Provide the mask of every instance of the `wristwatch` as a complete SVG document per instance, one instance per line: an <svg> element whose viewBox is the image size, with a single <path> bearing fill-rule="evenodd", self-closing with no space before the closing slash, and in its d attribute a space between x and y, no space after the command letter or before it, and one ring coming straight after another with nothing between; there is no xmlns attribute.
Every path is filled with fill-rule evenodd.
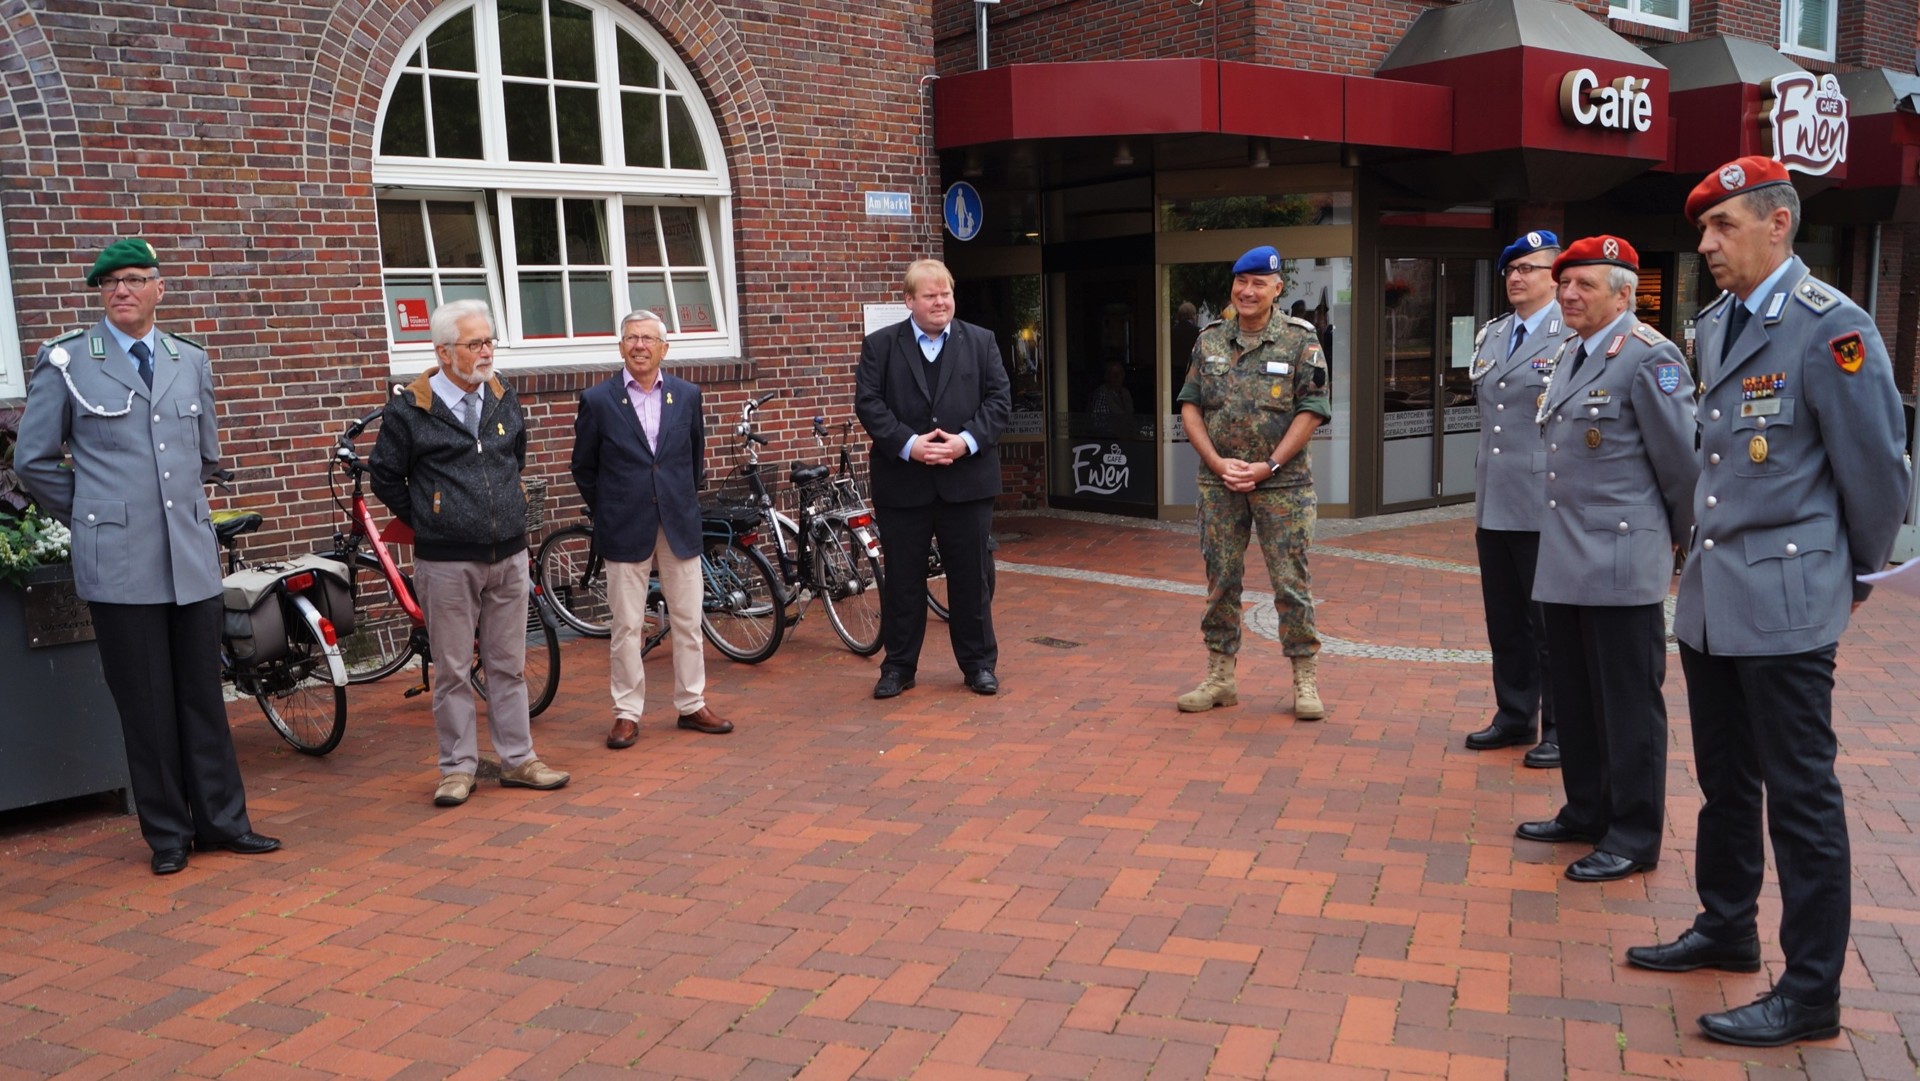
<svg viewBox="0 0 1920 1081"><path fill-rule="evenodd" d="M1270 476L1276 475L1279 470L1282 466L1280 462L1274 460L1270 458L1267 461L1270 472Z"/></svg>

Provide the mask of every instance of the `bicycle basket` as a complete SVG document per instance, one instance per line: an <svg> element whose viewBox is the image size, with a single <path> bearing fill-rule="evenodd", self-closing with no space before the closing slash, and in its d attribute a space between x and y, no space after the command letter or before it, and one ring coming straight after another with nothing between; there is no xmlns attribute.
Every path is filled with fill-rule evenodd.
<svg viewBox="0 0 1920 1081"><path fill-rule="evenodd" d="M703 502L700 507L703 531L712 532L723 530L732 535L751 533L759 529L762 519L760 509L748 503L732 501L723 498L710 502Z"/></svg>

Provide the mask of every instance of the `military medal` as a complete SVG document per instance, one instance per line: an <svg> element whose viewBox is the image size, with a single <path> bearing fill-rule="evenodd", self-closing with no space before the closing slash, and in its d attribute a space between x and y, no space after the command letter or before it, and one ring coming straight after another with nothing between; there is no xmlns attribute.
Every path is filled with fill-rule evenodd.
<svg viewBox="0 0 1920 1081"><path fill-rule="evenodd" d="M1591 449L1597 449L1601 446L1602 440L1602 436L1599 429L1596 427L1587 429L1585 437L1586 445Z"/></svg>
<svg viewBox="0 0 1920 1081"><path fill-rule="evenodd" d="M1768 443L1764 435L1755 435L1749 443L1749 456L1752 462L1756 464L1764 463L1768 459L1769 450Z"/></svg>

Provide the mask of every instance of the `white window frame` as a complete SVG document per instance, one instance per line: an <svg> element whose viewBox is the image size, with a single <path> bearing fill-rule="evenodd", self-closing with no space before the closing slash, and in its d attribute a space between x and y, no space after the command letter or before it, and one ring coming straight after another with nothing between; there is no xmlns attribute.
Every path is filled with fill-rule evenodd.
<svg viewBox="0 0 1920 1081"><path fill-rule="evenodd" d="M25 398L28 373L25 366L11 288L12 281L5 237L4 209L0 209L0 398Z"/></svg>
<svg viewBox="0 0 1920 1081"><path fill-rule="evenodd" d="M1827 24L1826 29L1827 47L1823 49L1806 47L1798 43L1794 33L1803 0L1781 0L1780 42L1779 49L1783 53L1820 60L1831 61L1836 60L1837 48L1839 2L1830 2L1827 9Z"/></svg>
<svg viewBox="0 0 1920 1081"><path fill-rule="evenodd" d="M517 198L608 198L608 256L612 260L615 320L629 311L623 207L629 203L688 205L697 208L715 303L716 331L669 335L675 360L735 359L741 355L730 183L719 128L691 72L659 32L633 14L601 0L571 0L593 11L603 160L615 166L508 161L494 0L458 0L446 4L418 26L399 53L407 60L444 21L463 10L473 11L476 66L479 70L482 158L440 159L376 154L371 172L377 196L480 200L482 225L493 230L483 237L497 332L504 338L497 359L502 366L533 367L617 362L617 332L557 340L523 338L510 200ZM669 84L685 101L707 168L698 170L625 166L617 44L621 31L630 35L655 58ZM412 375L431 362L432 345L389 340L390 368L395 375ZM382 94L379 127L383 128L392 94L406 70L404 63L395 67ZM485 211L489 194L496 204L491 215Z"/></svg>
<svg viewBox="0 0 1920 1081"><path fill-rule="evenodd" d="M1643 0L1610 0L1609 18L1650 26L1682 31L1689 31L1690 0L1678 0L1676 16L1670 17L1647 13L1642 10Z"/></svg>
<svg viewBox="0 0 1920 1081"><path fill-rule="evenodd" d="M429 238L428 253L432 265L425 267L387 267L382 258L382 290L391 348L431 354L431 343L395 343L391 336L393 314L386 291L386 281L395 276L425 275L430 278L434 294L432 307L444 302L443 284L447 277L469 277L479 273L487 287L489 308L497 313L503 310L500 289L501 278L494 249L488 241L493 229L484 193L415 189L386 189L378 192L376 200L406 202L417 205L425 201L448 202L469 202L474 205L477 228L481 234L483 265L477 272L474 268L444 269L438 266L438 247L432 243L430 223L422 219ZM420 366L411 359L409 363L414 369Z"/></svg>

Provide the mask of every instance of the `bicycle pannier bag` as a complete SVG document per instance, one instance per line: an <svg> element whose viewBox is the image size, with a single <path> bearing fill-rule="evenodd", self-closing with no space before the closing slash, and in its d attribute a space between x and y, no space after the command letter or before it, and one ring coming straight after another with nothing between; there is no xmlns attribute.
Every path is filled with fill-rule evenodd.
<svg viewBox="0 0 1920 1081"><path fill-rule="evenodd" d="M223 634L234 662L244 666L257 666L283 658L289 652L286 618L280 594L274 587L283 575L275 569L248 569L229 575L223 580L224 625Z"/></svg>

